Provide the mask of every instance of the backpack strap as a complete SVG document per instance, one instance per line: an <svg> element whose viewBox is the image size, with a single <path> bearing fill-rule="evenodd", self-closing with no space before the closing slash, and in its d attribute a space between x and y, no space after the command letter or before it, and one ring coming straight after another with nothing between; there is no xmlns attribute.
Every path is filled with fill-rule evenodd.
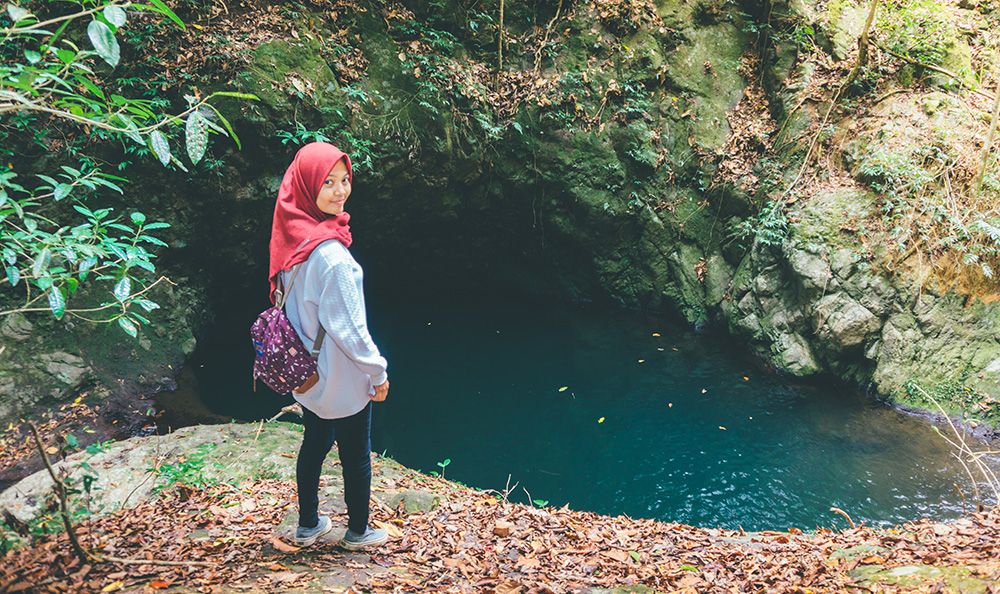
<svg viewBox="0 0 1000 594"><path fill-rule="evenodd" d="M282 287L280 281L280 274L279 277L279 287L276 292L276 306L283 308L290 292L290 289L301 266L297 265L290 270L291 274L288 283L287 287ZM317 335L312 348L310 352L313 358L318 358L326 332L324 327L320 323Z"/></svg>
<svg viewBox="0 0 1000 594"><path fill-rule="evenodd" d="M325 329L320 323L317 336L310 354L317 359L321 349L322 343L325 337L326 333Z"/></svg>

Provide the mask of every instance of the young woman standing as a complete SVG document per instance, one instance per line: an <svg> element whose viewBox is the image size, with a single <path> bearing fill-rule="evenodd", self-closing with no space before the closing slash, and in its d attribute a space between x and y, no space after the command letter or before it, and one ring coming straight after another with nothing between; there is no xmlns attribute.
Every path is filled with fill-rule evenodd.
<svg viewBox="0 0 1000 594"><path fill-rule="evenodd" d="M333 528L330 517L318 515L318 488L322 465L334 442L338 445L344 483L344 496L349 518L348 529L341 545L351 550L380 545L388 539L386 531L368 526L371 477L370 437L372 402L384 401L388 394L387 365L368 332L362 282L362 270L350 253L351 235L344 206L351 192L352 173L350 157L331 144L318 142L303 145L286 171L279 190L272 226L269 275L272 303L276 289L287 287L286 315L305 345L313 345L322 328L325 332L317 360L318 373L291 394L303 408L304 435L296 466L299 518L295 539L302 546L310 545Z"/></svg>

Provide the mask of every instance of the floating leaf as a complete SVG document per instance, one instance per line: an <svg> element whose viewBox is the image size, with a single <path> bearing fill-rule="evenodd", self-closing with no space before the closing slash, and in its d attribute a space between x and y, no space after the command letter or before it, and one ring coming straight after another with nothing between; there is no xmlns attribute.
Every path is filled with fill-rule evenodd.
<svg viewBox="0 0 1000 594"><path fill-rule="evenodd" d="M599 418L598 421L599 424L604 423L605 419L603 416Z"/></svg>
<svg viewBox="0 0 1000 594"><path fill-rule="evenodd" d="M50 308L56 318L61 319L65 312L65 305L66 307L65 299L61 291L58 287L53 287L48 295L48 300Z"/></svg>
<svg viewBox="0 0 1000 594"><path fill-rule="evenodd" d="M724 426L721 426L721 425L717 427L721 430L725 431L728 429Z"/></svg>
<svg viewBox="0 0 1000 594"><path fill-rule="evenodd" d="M750 381L750 379L747 375L742 376L742 377L744 381Z"/></svg>
<svg viewBox="0 0 1000 594"><path fill-rule="evenodd" d="M650 335L653 337L659 337L662 335L658 332L654 332Z"/></svg>
<svg viewBox="0 0 1000 594"><path fill-rule="evenodd" d="M120 59L120 48L114 34L105 22L94 20L88 26L87 32L90 40L99 56L112 67L116 67Z"/></svg>
<svg viewBox="0 0 1000 594"><path fill-rule="evenodd" d="M168 141L165 135L158 130L154 130L150 135L150 146L156 156L163 166L167 166L170 162L171 158L171 154Z"/></svg>
<svg viewBox="0 0 1000 594"><path fill-rule="evenodd" d="M187 153L192 163L196 164L201 160L205 153L207 147L208 127L205 119L199 111L195 110L188 117L186 123L186 145Z"/></svg>
<svg viewBox="0 0 1000 594"><path fill-rule="evenodd" d="M120 27L126 24L127 20L127 15L124 9L116 5L108 5L103 12L103 16L112 24L117 27Z"/></svg>
<svg viewBox="0 0 1000 594"><path fill-rule="evenodd" d="M129 319L125 317L119 317L118 322L119 326L128 334L132 337L136 339L138 333L138 329L134 323Z"/></svg>
<svg viewBox="0 0 1000 594"><path fill-rule="evenodd" d="M645 362L645 359L638 359L637 363L641 364Z"/></svg>
<svg viewBox="0 0 1000 594"><path fill-rule="evenodd" d="M131 294L131 282L129 277L125 276L116 284L113 290L113 293L116 299L120 302L124 302Z"/></svg>
<svg viewBox="0 0 1000 594"><path fill-rule="evenodd" d="M701 394L706 394L708 390L704 388L701 390Z"/></svg>
<svg viewBox="0 0 1000 594"><path fill-rule="evenodd" d="M668 404L668 408L673 408L673 403L671 402L669 403Z"/></svg>
<svg viewBox="0 0 1000 594"><path fill-rule="evenodd" d="M568 386L563 386L558 389L558 392L565 392L567 389L568 391Z"/></svg>

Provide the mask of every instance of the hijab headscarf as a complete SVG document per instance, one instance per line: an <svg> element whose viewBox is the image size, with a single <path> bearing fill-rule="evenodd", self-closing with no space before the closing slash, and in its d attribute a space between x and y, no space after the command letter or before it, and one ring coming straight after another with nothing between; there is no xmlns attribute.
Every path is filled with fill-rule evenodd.
<svg viewBox="0 0 1000 594"><path fill-rule="evenodd" d="M277 287L278 273L306 260L314 249L322 242L331 239L336 239L346 247L351 246L351 235L348 223L351 216L346 212L336 215L330 215L321 211L316 203L317 196L334 165L343 158L347 167L348 179L352 182L352 168L349 156L332 144L321 142L314 142L305 145L299 150L285 173L280 186L274 213L270 243L270 256L269 277L271 302L275 303L274 293Z"/></svg>

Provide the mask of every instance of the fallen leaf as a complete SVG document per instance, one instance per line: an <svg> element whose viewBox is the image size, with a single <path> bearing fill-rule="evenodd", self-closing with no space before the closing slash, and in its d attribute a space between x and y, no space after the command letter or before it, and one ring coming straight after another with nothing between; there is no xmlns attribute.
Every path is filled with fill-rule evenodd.
<svg viewBox="0 0 1000 594"><path fill-rule="evenodd" d="M124 586L124 582L120 581L116 581L106 585L102 588L101 592L111 592L120 589Z"/></svg>
<svg viewBox="0 0 1000 594"><path fill-rule="evenodd" d="M721 426L718 426L719 429L724 431L728 429L724 426L720 425Z"/></svg>
<svg viewBox="0 0 1000 594"><path fill-rule="evenodd" d="M302 548L296 546L290 545L286 543L280 538L277 536L272 536L270 540L270 544L277 550L284 553L293 553L298 552Z"/></svg>
<svg viewBox="0 0 1000 594"><path fill-rule="evenodd" d="M559 392L565 392L567 389L568 391L568 386L563 386L558 389Z"/></svg>
<svg viewBox="0 0 1000 594"><path fill-rule="evenodd" d="M659 337L662 335L658 332L653 332L652 335L654 337Z"/></svg>
<svg viewBox="0 0 1000 594"><path fill-rule="evenodd" d="M604 418L603 416L599 418L598 421L599 424L604 422L605 420L605 416Z"/></svg>

